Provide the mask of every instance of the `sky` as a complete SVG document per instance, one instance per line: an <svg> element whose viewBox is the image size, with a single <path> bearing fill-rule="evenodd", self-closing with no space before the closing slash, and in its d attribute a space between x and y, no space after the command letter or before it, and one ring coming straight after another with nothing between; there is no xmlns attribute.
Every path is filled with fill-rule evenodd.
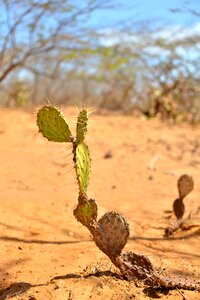
<svg viewBox="0 0 200 300"><path fill-rule="evenodd" d="M110 46L123 40L128 42L131 41L136 43L138 39L138 34L137 29L140 28L144 30L152 29L155 37L161 38L165 38L170 41L179 40L197 35L200 36L200 0L122 0L116 0L117 5L116 5L115 9L109 10L99 10L92 14L87 22L97 28L104 28L103 35L101 42L104 46ZM194 50L193 48L184 50L180 48L180 52L184 56L188 56L195 57L199 55L200 47L200 42L198 49ZM132 24L132 28L129 24L129 26L132 30L131 35L129 31L121 33L117 30L116 24L124 24L122 23ZM198 17L189 11L194 11L198 13ZM159 49L151 49L152 51L162 51Z"/></svg>
<svg viewBox="0 0 200 300"><path fill-rule="evenodd" d="M127 38L128 42L138 36L138 28L145 29L152 29L157 35L168 39L173 39L177 38L176 32L178 31L179 36L186 37L196 34L200 35L200 0L97 0L100 3L106 4L111 1L115 4L115 8L109 9L99 9L85 17L80 24L86 27L98 29L103 33L103 39L100 40L100 43L108 46L120 41L121 43L121 38ZM0 36L5 30L1 23L2 19L5 19L5 13L3 13L2 6L3 1L0 1ZM79 0L68 0L67 4L76 4L80 7L83 7L89 1ZM124 25L132 29L132 35L129 35L129 31L125 31L123 37L118 29L119 27L124 28ZM18 38L20 42L25 40L26 31L19 30ZM192 48L190 55L193 57L199 55L200 49L200 42L196 53ZM199 12L199 16L196 16L188 11L193 10ZM172 13L171 9L178 10L183 10L180 12ZM51 19L45 26L47 27L51 25ZM182 54L185 56L189 54L188 49L187 52ZM12 14L16 15L15 10ZM39 2L44 0L36 0ZM155 49L151 49L151 51L155 51ZM0 41L0 48L1 46L1 39ZM70 27L74 30L73 26Z"/></svg>
<svg viewBox="0 0 200 300"><path fill-rule="evenodd" d="M188 1L184 0L121 0L115 2L119 3L119 7L108 11L104 10L98 11L90 18L89 22L94 25L102 27L102 26L106 27L110 24L121 21L125 21L130 20L134 23L148 22L148 26L173 26L178 25L182 27L189 27L196 23L200 23L200 14L199 17L193 15L188 12L188 8L193 10L200 11L200 0L192 0ZM172 13L170 9L181 9L186 12L178 13Z"/></svg>
<svg viewBox="0 0 200 300"><path fill-rule="evenodd" d="M185 29L196 28L199 23L200 25L200 0L97 0L101 4L105 5L110 1L116 6L112 9L98 9L83 20L83 25L100 29L112 29L117 31L117 27L124 27L126 24L130 26L132 30L144 27L154 29L158 27L165 28L172 28L179 27ZM77 4L79 7L83 7L87 2L82 0L69 0L69 3ZM5 18L5 13L0 0L0 21ZM199 12L199 16L196 16L188 12L189 9ZM171 9L181 9L183 12L172 13ZM1 23L1 31L4 31Z"/></svg>

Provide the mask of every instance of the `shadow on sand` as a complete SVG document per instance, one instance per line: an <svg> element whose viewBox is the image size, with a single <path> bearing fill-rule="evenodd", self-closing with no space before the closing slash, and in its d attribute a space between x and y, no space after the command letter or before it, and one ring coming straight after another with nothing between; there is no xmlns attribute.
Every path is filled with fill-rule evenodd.
<svg viewBox="0 0 200 300"><path fill-rule="evenodd" d="M34 285L31 284L26 282L17 282L19 283L14 283L12 284L8 287L0 290L0 300L2 300L9 299L13 297L18 296L28 291L30 288L40 286L44 286L44 284Z"/></svg>
<svg viewBox="0 0 200 300"><path fill-rule="evenodd" d="M73 244L87 242L91 242L91 240L85 240L77 241L72 240L66 241L68 240L62 241L49 241L36 239L32 239L28 240L20 238L7 236L0 236L0 240L7 241L15 242L19 242L31 244L31 243L40 244L51 244L55 245L66 244Z"/></svg>

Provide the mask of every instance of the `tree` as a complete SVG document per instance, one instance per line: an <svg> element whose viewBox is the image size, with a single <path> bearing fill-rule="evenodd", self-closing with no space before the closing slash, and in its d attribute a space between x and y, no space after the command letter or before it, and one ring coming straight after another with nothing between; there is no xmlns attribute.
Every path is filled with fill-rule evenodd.
<svg viewBox="0 0 200 300"><path fill-rule="evenodd" d="M18 69L26 69L35 76L39 74L50 77L54 76L62 60L63 54L67 54L72 53L82 48L89 43L91 30L86 26L87 15L96 10L102 8L108 8L109 4L104 1L96 0L87 0L81 3L65 0L13 0L1 0L0 5L1 15L0 20L1 24L0 45L0 83L5 82L10 75ZM48 57L51 65L51 70L41 69L43 61Z"/></svg>

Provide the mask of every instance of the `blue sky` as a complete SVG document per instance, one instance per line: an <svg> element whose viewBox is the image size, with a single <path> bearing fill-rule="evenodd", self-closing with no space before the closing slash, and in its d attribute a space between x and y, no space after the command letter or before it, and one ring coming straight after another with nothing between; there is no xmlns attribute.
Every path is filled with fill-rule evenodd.
<svg viewBox="0 0 200 300"><path fill-rule="evenodd" d="M90 18L89 23L96 26L105 27L109 26L109 24L113 24L121 20L131 20L136 23L145 22L149 22L147 26L170 26L179 25L182 27L188 27L196 23L200 23L200 16L197 17L187 12L187 7L193 10L200 11L200 0L192 0L188 1L184 0L119 0L115 2L120 4L119 8L116 7L115 9L108 11L104 10L98 11ZM176 13L172 13L169 9L181 9L186 12Z"/></svg>
<svg viewBox="0 0 200 300"><path fill-rule="evenodd" d="M157 27L168 28L178 26L185 28L192 28L196 24L200 24L200 15L198 17L188 12L188 8L200 12L200 0L110 0L117 6L113 9L108 10L106 9L99 9L86 17L83 21L83 25L100 29L105 28L117 29L117 24L122 24L123 28L123 22L128 24L132 23L132 27L133 31L139 24L140 26L144 25L148 28L153 28ZM69 2L76 3L79 7L83 7L87 2L82 0L69 0ZM1 9L0 20L5 18L5 14L0 3L0 11ZM172 13L169 9L182 9L183 12L176 13ZM99 3L106 4L109 0L99 0ZM1 24L1 31L3 31L3 28Z"/></svg>
<svg viewBox="0 0 200 300"><path fill-rule="evenodd" d="M133 41L133 43L137 43L138 37L138 32L134 33L134 29L137 29L139 24L143 30L150 29L156 29L153 34L159 37L165 38L170 41L176 40L180 40L197 35L200 35L200 0L193 0L189 1L183 0L116 0L119 4L119 6L112 10L98 10L88 19L89 23L97 28L103 28L106 30L101 32L105 33L101 40L101 43L106 46L112 45L121 41ZM200 52L200 42L197 49L187 47L184 50L181 46L178 50L183 57L194 58L198 57ZM132 21L133 25L131 28L133 33L126 31L121 35L114 24L120 21ZM159 53L164 50L159 48L153 49L150 44L149 50ZM188 11L191 11L199 12L199 16L196 16ZM178 12L172 12L172 10L181 10ZM114 26L110 26L111 23Z"/></svg>
<svg viewBox="0 0 200 300"><path fill-rule="evenodd" d="M138 25L144 28L143 25L151 29L159 28L160 29L154 32L161 36L169 39L177 37L176 32L178 30L180 39L180 33L184 38L196 34L200 34L200 0L111 0L114 3L116 3L116 7L110 10L104 9L99 9L91 14L81 19L80 20L80 26L92 28L93 27L97 28L104 34L103 39L99 41L105 45L114 44L114 39L116 38L118 43L122 36L116 25L122 24L123 22L130 25L132 23L130 27L133 32L132 36L128 31L123 32L123 37L129 40L132 38L138 37L138 33L134 33L134 29L138 29ZM26 30L19 29L18 38L21 42L25 40ZM88 2L81 0L69 0L69 2L78 4L79 7L83 7ZM192 49L190 53L191 57L196 57L200 52L200 42L199 47L196 52ZM0 5L0 21L6 17L2 10L2 2ZM198 17L188 12L189 9L199 12L199 16ZM180 9L184 11L177 13L173 13L170 9ZM5 33L5 30L2 24L0 24L1 34ZM45 25L47 27L51 25L51 15L50 18ZM97 0L101 3L106 4L109 0ZM188 48L187 52L183 53L183 56L189 55ZM74 26L67 27L67 30L71 28L74 30ZM16 15L15 10L12 14ZM36 0L39 2L44 0ZM1 38L0 40L0 47L1 45Z"/></svg>

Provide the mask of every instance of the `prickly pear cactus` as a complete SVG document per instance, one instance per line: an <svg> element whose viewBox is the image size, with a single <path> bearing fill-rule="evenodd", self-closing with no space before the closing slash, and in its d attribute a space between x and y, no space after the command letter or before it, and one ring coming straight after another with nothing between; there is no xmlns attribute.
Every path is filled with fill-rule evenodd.
<svg viewBox="0 0 200 300"><path fill-rule="evenodd" d="M126 243L128 239L129 235L129 226L127 222L124 217L119 214L115 212L111 211L112 212L108 212L98 221L96 229L94 233L93 234L94 240L96 244L99 248L101 250L106 254L113 260L116 256L120 254Z"/></svg>
<svg viewBox="0 0 200 300"><path fill-rule="evenodd" d="M39 132L41 132L43 136L49 140L49 141L60 142L70 142L72 137L69 127L62 114L59 110L52 106L44 106L38 111L37 118L37 124L39 128Z"/></svg>
<svg viewBox="0 0 200 300"><path fill-rule="evenodd" d="M88 113L86 109L82 109L79 114L77 122L76 135L76 140L72 135L68 125L64 118L62 114L56 107L50 106L45 106L40 109L37 114L37 124L42 135L50 141L59 142L72 142L73 146L73 153L74 157L73 159L76 172L79 188L80 193L82 194L86 193L89 182L91 169L91 161L89 152L88 147L83 141L85 137L87 131L88 119Z"/></svg>
<svg viewBox="0 0 200 300"><path fill-rule="evenodd" d="M183 199L181 198L179 198L175 200L173 204L173 207L174 213L177 219L182 219L183 216L185 211L185 206L183 202Z"/></svg>
<svg viewBox="0 0 200 300"><path fill-rule="evenodd" d="M147 280L148 276L150 276L153 274L154 270L153 266L149 259L145 256L141 254L137 254L130 251L128 252L122 253L121 255L117 257L116 262L116 263L123 274L128 280L137 279L143 280Z"/></svg>
<svg viewBox="0 0 200 300"><path fill-rule="evenodd" d="M160 271L156 270L153 266L149 258L144 255L134 253L130 251L123 253L115 259L115 265L119 268L124 277L129 280L140 280L144 284L151 287L156 288L161 288L176 289L178 288L188 290L200 290L200 283L192 278L188 278L183 276L178 275L170 274L165 271L160 273Z"/></svg>
<svg viewBox="0 0 200 300"><path fill-rule="evenodd" d="M86 109L84 109L80 111L77 122L76 133L76 143L78 144L83 143L84 140L87 132L88 118L88 113Z"/></svg>
<svg viewBox="0 0 200 300"><path fill-rule="evenodd" d="M180 177L177 182L177 186L179 195L179 198L175 200L173 204L173 208L175 215L177 219L182 219L183 216L185 211L185 206L183 202L183 199L193 190L194 186L193 178L189 176L186 174L185 174L181 176Z"/></svg>
<svg viewBox="0 0 200 300"><path fill-rule="evenodd" d="M87 144L81 143L75 147L75 161L76 167L75 165L76 170L78 183L79 187L80 193L83 194L87 192L87 188L89 183L91 170L91 161L89 152Z"/></svg>
<svg viewBox="0 0 200 300"><path fill-rule="evenodd" d="M194 187L194 183L193 178L186 174L185 174L181 176L180 176L177 182L177 185L179 196L180 197L173 201L173 210L177 220L175 224L171 225L165 229L164 237L168 237L174 234L177 230L181 229L182 230L183 229L183 225L185 221L183 218L185 211L185 206L183 201L186 196L192 191Z"/></svg>
<svg viewBox="0 0 200 300"><path fill-rule="evenodd" d="M97 216L98 210L96 202L94 199L91 199L87 200L87 196L83 197L85 196L80 195L78 200L78 204L75 210L74 211L74 215L78 221L82 223L85 226L91 231L94 227L96 224L97 220Z"/></svg>
<svg viewBox="0 0 200 300"><path fill-rule="evenodd" d="M178 180L177 185L179 194L179 198L183 198L182 199L186 196L192 191L194 187L194 183L193 178L189 176L186 174L182 175Z"/></svg>
<svg viewBox="0 0 200 300"><path fill-rule="evenodd" d="M71 142L73 147L73 161L76 172L79 189L78 205L74 211L74 215L78 221L88 228L92 235L96 244L111 260L120 270L123 276L130 280L140 280L147 285L154 287L181 288L192 289L200 289L199 284L193 281L189 285L186 279L180 279L176 277L168 276L162 276L154 270L150 260L145 256L131 252L121 253L129 237L129 226L124 217L117 213L112 211L106 213L97 223L97 218L98 208L95 200L89 199L86 193L90 178L91 162L88 146L84 142L85 136L87 132L88 114L86 110L82 109L79 113L76 130L76 138L72 136L70 129L62 114L55 108L51 106L45 106L39 110L37 117L37 124L42 135L50 141L59 142ZM181 216L184 212L180 204L183 199L193 188L193 180L187 175L183 175L178 182L179 198L175 209Z"/></svg>

